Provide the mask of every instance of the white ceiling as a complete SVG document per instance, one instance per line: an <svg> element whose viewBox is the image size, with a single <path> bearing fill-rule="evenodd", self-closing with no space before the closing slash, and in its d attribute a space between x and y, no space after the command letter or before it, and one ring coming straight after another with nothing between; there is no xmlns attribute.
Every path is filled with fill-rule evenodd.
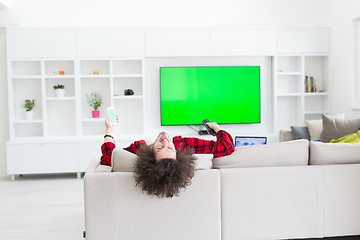
<svg viewBox="0 0 360 240"><path fill-rule="evenodd" d="M0 3L0 9L7 9L7 7L5 6L6 5L1 2Z"/></svg>

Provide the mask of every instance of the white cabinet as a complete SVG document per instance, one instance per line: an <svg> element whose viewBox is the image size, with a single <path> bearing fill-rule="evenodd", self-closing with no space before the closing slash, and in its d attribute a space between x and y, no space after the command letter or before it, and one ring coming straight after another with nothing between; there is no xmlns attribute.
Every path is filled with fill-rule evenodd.
<svg viewBox="0 0 360 240"><path fill-rule="evenodd" d="M290 53L297 53L320 54L325 54L329 52L329 33L328 29L279 29L277 32L277 53L281 54Z"/></svg>
<svg viewBox="0 0 360 240"><path fill-rule="evenodd" d="M149 29L144 31L146 35L145 44L145 56L149 57L172 56L170 57L183 56L210 56L210 29Z"/></svg>
<svg viewBox="0 0 360 240"><path fill-rule="evenodd" d="M17 144L7 143L7 170L8 174L22 174L45 173L77 172L77 146L74 144L58 144L60 143L53 144L49 143L43 144L28 143L24 144Z"/></svg>
<svg viewBox="0 0 360 240"><path fill-rule="evenodd" d="M113 56L122 57L129 57L144 56L144 40L145 38L143 29L78 29L78 44L77 42L78 50L78 57L87 57L91 58L98 57L109 57Z"/></svg>
<svg viewBox="0 0 360 240"><path fill-rule="evenodd" d="M78 160L78 172L85 172L87 169L89 165L90 161L91 161L94 159L100 159L101 155L102 155L100 146L101 145L97 142L93 143L79 143L78 146L78 155L79 153Z"/></svg>
<svg viewBox="0 0 360 240"><path fill-rule="evenodd" d="M102 138L93 142L76 142L69 140L68 143L63 142L51 143L46 143L46 141L38 141L34 143L16 142L7 142L7 168L8 174L25 174L48 173L64 173L68 172L75 173L85 172L91 160L96 159L94 158L100 159L101 155L101 144Z"/></svg>
<svg viewBox="0 0 360 240"><path fill-rule="evenodd" d="M290 126L305 126L305 120L316 119L321 119L321 113L329 113L330 109L330 101L329 97L330 91L328 71L328 55L278 55L274 57L273 95L273 128L275 132L284 129L289 129ZM312 77L312 90L310 85L306 85L307 77Z"/></svg>
<svg viewBox="0 0 360 240"><path fill-rule="evenodd" d="M276 51L276 29L250 29L215 29L211 30L211 56L233 56L252 55L266 56L273 55Z"/></svg>
<svg viewBox="0 0 360 240"><path fill-rule="evenodd" d="M76 29L70 29L32 28L28 28L24 29L20 28L7 28L7 58L26 58L49 57L55 57L59 58L64 57L76 57Z"/></svg>

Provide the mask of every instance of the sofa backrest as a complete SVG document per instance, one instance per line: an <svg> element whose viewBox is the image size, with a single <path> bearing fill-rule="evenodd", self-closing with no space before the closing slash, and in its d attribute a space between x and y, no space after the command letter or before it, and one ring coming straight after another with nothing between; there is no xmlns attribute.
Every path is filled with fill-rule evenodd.
<svg viewBox="0 0 360 240"><path fill-rule="evenodd" d="M122 149L123 148L115 148L113 151L111 161L112 171L115 172L133 172L135 163L137 158L137 155L130 152ZM196 158L195 162L197 171L198 170L212 169L212 163L213 155L211 154L194 154Z"/></svg>
<svg viewBox="0 0 360 240"><path fill-rule="evenodd" d="M272 143L264 145L245 146L241 147L236 147L234 152L230 155L223 157L213 159L213 167L222 169L225 168L258 167L281 166L303 166L308 165L309 151L309 141L304 139L296 140L284 142L276 143Z"/></svg>
<svg viewBox="0 0 360 240"><path fill-rule="evenodd" d="M360 143L326 143L311 141L310 144L310 148L309 165L319 165L340 164L349 164L360 163Z"/></svg>
<svg viewBox="0 0 360 240"><path fill-rule="evenodd" d="M282 130L280 130L279 137L279 141L281 142L295 140L294 135L293 137L292 131Z"/></svg>

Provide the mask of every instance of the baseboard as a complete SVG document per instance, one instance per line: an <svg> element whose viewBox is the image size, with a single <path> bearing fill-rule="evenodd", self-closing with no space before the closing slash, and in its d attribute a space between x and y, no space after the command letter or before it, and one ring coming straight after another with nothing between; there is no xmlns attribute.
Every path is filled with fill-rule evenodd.
<svg viewBox="0 0 360 240"><path fill-rule="evenodd" d="M7 168L0 168L0 177L7 177L8 175L6 169Z"/></svg>
<svg viewBox="0 0 360 240"><path fill-rule="evenodd" d="M358 240L360 239L360 235L354 235L350 236L340 236L332 237L316 238L310 238L300 239L303 240ZM299 239L290 239L293 240L301 240Z"/></svg>

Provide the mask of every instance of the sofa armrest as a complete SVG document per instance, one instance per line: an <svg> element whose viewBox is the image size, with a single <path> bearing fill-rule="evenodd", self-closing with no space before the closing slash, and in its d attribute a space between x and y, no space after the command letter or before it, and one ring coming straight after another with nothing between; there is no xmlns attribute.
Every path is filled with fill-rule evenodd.
<svg viewBox="0 0 360 240"><path fill-rule="evenodd" d="M115 199L113 195L114 186L115 182L113 179L113 173L95 172L96 167L91 169L95 170L91 172L87 171L84 177L84 200L85 220L86 240L105 239L113 239L114 225L114 205Z"/></svg>
<svg viewBox="0 0 360 240"><path fill-rule="evenodd" d="M92 160L91 160L88 167L86 171L87 174L99 172L111 172L111 168L110 166L102 165L100 163L100 159L96 158Z"/></svg>

